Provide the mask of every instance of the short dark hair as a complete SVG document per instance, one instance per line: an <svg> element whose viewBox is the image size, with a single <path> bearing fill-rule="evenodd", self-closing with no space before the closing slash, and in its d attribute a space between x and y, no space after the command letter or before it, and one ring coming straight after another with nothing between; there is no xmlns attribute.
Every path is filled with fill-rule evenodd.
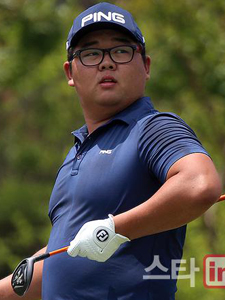
<svg viewBox="0 0 225 300"><path fill-rule="evenodd" d="M70 63L73 59L73 55L75 48L76 47L70 47L67 51L67 59Z"/></svg>

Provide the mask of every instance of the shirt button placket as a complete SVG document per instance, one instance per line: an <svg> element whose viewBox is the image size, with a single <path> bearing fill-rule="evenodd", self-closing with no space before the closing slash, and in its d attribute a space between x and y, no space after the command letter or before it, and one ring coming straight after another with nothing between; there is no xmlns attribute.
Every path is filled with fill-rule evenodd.
<svg viewBox="0 0 225 300"><path fill-rule="evenodd" d="M77 154L75 157L71 173L72 176L74 176L78 174L80 164L82 160L83 156L82 154Z"/></svg>
<svg viewBox="0 0 225 300"><path fill-rule="evenodd" d="M73 176L77 175L79 171L79 167L81 163L84 158L84 157L87 152L87 145L89 145L88 149L93 142L93 140L89 135L86 140L85 147L84 144L80 147L76 147L76 151L79 152L79 151L83 151L84 152L77 153L75 156L71 173L72 177Z"/></svg>

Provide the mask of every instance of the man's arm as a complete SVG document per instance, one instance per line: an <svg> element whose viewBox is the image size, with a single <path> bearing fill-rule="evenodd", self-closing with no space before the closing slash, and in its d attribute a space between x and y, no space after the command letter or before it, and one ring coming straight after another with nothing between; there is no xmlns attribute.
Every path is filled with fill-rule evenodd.
<svg viewBox="0 0 225 300"><path fill-rule="evenodd" d="M37 300L41 299L41 291L42 279L43 261L41 261L35 263L34 268L33 278L29 289L25 296L23 298L25 300ZM9 276L1 280L0 281L0 299L3 300L16 300L21 299L21 297L17 296L14 292L11 286L11 279L12 275ZM34 255L37 255L44 254L46 251L46 247L45 247L39 251Z"/></svg>
<svg viewBox="0 0 225 300"><path fill-rule="evenodd" d="M201 215L212 205L217 201L221 193L221 183L217 172L212 161L208 156L198 153L185 156L172 165L167 175L167 180L162 186L150 199L138 206L124 213L114 216L115 228L116 233L123 235L132 240L133 239L165 231L179 227L195 219Z"/></svg>

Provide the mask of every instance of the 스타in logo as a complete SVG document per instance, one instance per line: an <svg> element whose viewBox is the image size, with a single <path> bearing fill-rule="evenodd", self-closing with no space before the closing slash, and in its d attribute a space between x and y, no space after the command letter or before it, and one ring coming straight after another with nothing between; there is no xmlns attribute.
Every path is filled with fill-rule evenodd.
<svg viewBox="0 0 225 300"><path fill-rule="evenodd" d="M96 238L101 242L103 242L107 240L109 236L108 232L106 230L102 229L98 231L96 235Z"/></svg>
<svg viewBox="0 0 225 300"><path fill-rule="evenodd" d="M204 258L204 284L206 288L225 288L225 255L206 255Z"/></svg>
<svg viewBox="0 0 225 300"><path fill-rule="evenodd" d="M112 21L112 20L119 23L125 24L124 15L114 12L108 12L108 14L104 14L104 13L100 11L98 12L93 13L95 14L90 14L81 19L81 27L84 27L86 22L90 21L97 22L104 20L108 21Z"/></svg>

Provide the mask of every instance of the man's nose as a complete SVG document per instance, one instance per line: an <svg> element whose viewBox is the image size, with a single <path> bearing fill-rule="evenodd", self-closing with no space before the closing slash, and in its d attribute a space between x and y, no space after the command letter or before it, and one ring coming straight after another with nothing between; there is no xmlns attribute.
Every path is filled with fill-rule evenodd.
<svg viewBox="0 0 225 300"><path fill-rule="evenodd" d="M103 60L99 66L99 68L102 72L102 70L107 70L107 69L111 70L115 70L116 68L116 64L111 58L109 54L110 53L105 53Z"/></svg>

